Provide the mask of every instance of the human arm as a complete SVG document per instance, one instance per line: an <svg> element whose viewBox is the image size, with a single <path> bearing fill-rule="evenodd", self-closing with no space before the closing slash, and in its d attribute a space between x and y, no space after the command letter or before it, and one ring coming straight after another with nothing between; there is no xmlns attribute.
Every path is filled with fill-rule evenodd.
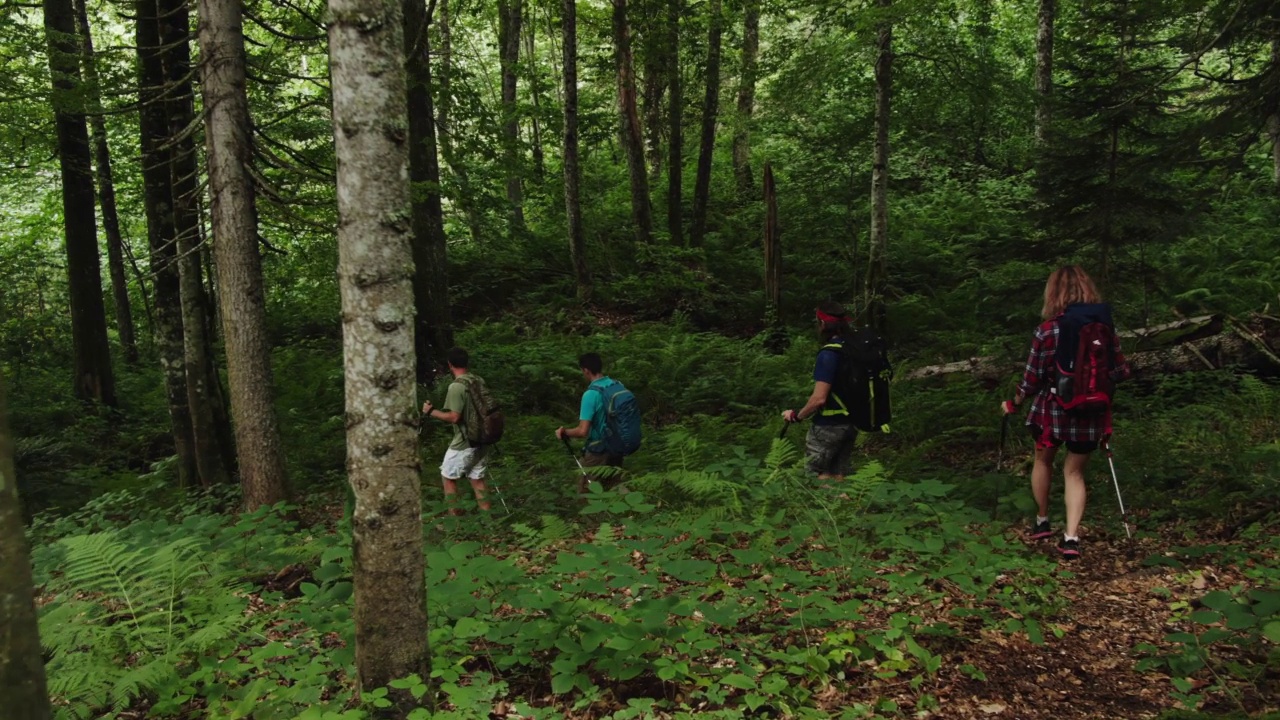
<svg viewBox="0 0 1280 720"><path fill-rule="evenodd" d="M809 398L799 410L788 410L783 413L783 418L789 422L798 422L821 411L829 397L832 386L831 382L817 381Z"/></svg>
<svg viewBox="0 0 1280 720"><path fill-rule="evenodd" d="M1025 398L1038 394L1050 380L1056 351L1057 323L1040 326L1036 331L1022 378L1015 393L1014 404L1019 406Z"/></svg>
<svg viewBox="0 0 1280 720"><path fill-rule="evenodd" d="M434 419L450 424L457 424L461 419L461 413L455 411L451 411L436 409L430 401L426 401L423 406L423 413Z"/></svg>
<svg viewBox="0 0 1280 720"><path fill-rule="evenodd" d="M462 414L466 401L466 387L458 382L453 382L448 388L444 405L442 409L436 409L430 401L424 403L423 412L434 419L450 424L459 424L462 420Z"/></svg>
<svg viewBox="0 0 1280 720"><path fill-rule="evenodd" d="M580 420L577 426L570 428L560 427L556 429L556 434L559 439L574 438L585 438L589 436L591 420Z"/></svg>
<svg viewBox="0 0 1280 720"><path fill-rule="evenodd" d="M589 438L592 423L597 413L603 411L603 393L589 389L584 393L580 404L579 421L575 427L559 427L556 431L556 436L561 439L570 438Z"/></svg>

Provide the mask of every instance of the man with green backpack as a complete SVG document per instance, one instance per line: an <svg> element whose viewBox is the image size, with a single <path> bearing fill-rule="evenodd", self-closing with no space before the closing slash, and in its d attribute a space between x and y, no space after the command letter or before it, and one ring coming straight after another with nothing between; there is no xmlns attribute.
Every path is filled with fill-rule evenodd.
<svg viewBox="0 0 1280 720"><path fill-rule="evenodd" d="M490 393L482 378L469 372L469 356L466 350L454 347L448 354L448 365L453 378L448 388L443 409L435 409L430 401L424 403L422 410L427 416L454 426L454 435L441 465L442 484L446 500L450 505L450 514L458 515L462 512L456 506L458 480L468 477L480 509L488 512L491 506L485 496L486 461L490 450L501 438L504 427L504 416L499 406Z"/></svg>
<svg viewBox="0 0 1280 720"><path fill-rule="evenodd" d="M603 361L598 353L586 353L579 358L579 368L589 384L581 399L578 425L572 428L558 427L555 436L567 444L569 438L585 438L587 442L580 464L583 469L602 466L621 467L624 457L636 451L641 443L641 427L639 409L634 395L621 383L603 374ZM585 494L590 478L585 473L579 481L579 491Z"/></svg>

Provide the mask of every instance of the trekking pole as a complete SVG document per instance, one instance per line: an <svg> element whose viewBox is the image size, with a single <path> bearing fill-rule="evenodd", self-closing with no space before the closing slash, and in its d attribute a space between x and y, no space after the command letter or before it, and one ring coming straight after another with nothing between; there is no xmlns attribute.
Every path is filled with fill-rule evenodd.
<svg viewBox="0 0 1280 720"><path fill-rule="evenodd" d="M569 441L568 437L561 437L562 440L570 456L574 459L575 463L579 468L581 475L581 479L579 485L579 493L584 495L590 481L590 477L587 471L581 462L578 456L574 451Z"/></svg>
<svg viewBox="0 0 1280 720"><path fill-rule="evenodd" d="M1103 442L1117 495L1118 502L1122 520L1128 540L1132 542L1132 536L1129 525L1127 521L1127 513L1123 502L1116 472L1110 438L1108 436Z"/></svg>
<svg viewBox="0 0 1280 720"><path fill-rule="evenodd" d="M779 440L784 439L792 423L784 421L784 423L778 435Z"/></svg>
<svg viewBox="0 0 1280 720"><path fill-rule="evenodd" d="M507 515L511 514L508 506L505 501L505 497L499 485L495 483L491 479L489 484L496 492ZM489 474L492 475L491 469Z"/></svg>
<svg viewBox="0 0 1280 720"><path fill-rule="evenodd" d="M1006 445L1007 437L1010 421L1011 413L1005 412L1002 416L999 447L996 468L996 473L1001 470Z"/></svg>

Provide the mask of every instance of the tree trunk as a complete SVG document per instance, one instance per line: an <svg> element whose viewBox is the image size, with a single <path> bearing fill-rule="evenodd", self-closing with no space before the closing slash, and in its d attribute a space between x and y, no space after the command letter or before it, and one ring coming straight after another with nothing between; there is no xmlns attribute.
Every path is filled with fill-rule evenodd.
<svg viewBox="0 0 1280 720"><path fill-rule="evenodd" d="M733 140L733 157L734 171L740 194L749 198L755 188L750 163L750 130L754 107L759 45L760 0L745 0L744 9L745 16L742 55L742 67L737 100L738 117Z"/></svg>
<svg viewBox="0 0 1280 720"><path fill-rule="evenodd" d="M1273 101L1277 105L1267 119L1267 131L1272 144L1273 182L1280 189L1280 92L1272 91ZM1270 45L1272 72L1280 72L1280 37L1272 39ZM1280 28L1274 31L1280 34Z"/></svg>
<svg viewBox="0 0 1280 720"><path fill-rule="evenodd" d="M764 167L763 181L766 210L765 215L764 250L765 277L764 279L767 304L767 324L772 327L781 326L781 260L780 231L776 193L776 188L770 165L766 163Z"/></svg>
<svg viewBox="0 0 1280 720"><path fill-rule="evenodd" d="M542 145L541 112L541 85L536 53L536 23L531 21L526 23L527 31L525 35L526 45L526 55L528 59L530 93L533 107L531 119L532 138L533 144L532 150L535 178L539 186L545 179L545 159Z"/></svg>
<svg viewBox="0 0 1280 720"><path fill-rule="evenodd" d="M278 426L272 400L274 389L266 327L263 279L258 244L255 188L248 169L252 161L251 128L246 94L245 51L240 3L236 0L199 0L199 36L202 53L202 90L206 119L206 134L212 227L223 333L225 343L237 456L246 511L287 500L288 496Z"/></svg>
<svg viewBox="0 0 1280 720"><path fill-rule="evenodd" d="M339 276L342 299L348 472L355 503L352 519L355 596L356 660L361 687L368 691L410 674L429 677L424 566L414 373L414 298L410 241L406 89L404 69L402 4L365 0L329 0L329 31L339 210ZM417 705L403 690L395 702L406 709Z"/></svg>
<svg viewBox="0 0 1280 720"><path fill-rule="evenodd" d="M501 77L501 97L507 197L510 205L510 230L513 237L523 233L525 226L523 207L523 196L519 142L519 116L517 110L517 73L520 44L523 0L498 0L499 22L499 42Z"/></svg>
<svg viewBox="0 0 1280 720"><path fill-rule="evenodd" d="M1039 0L1035 83L1036 95L1035 124L1035 136L1037 145L1043 148L1047 144L1049 130L1052 119L1053 79L1053 63L1054 27L1056 11L1056 0Z"/></svg>
<svg viewBox="0 0 1280 720"><path fill-rule="evenodd" d="M576 0L563 0L562 11L562 38L564 88L564 125L563 148L564 182L569 248L579 299L585 301L589 299L592 287L587 258L580 200L581 169L579 162Z"/></svg>
<svg viewBox="0 0 1280 720"><path fill-rule="evenodd" d="M1280 322L1260 316L1245 324L1227 324L1217 317L1196 318L1187 322L1200 324L1169 323L1119 334L1123 337L1151 337L1158 334L1170 335L1168 343L1151 349L1127 352L1126 356L1132 368L1138 373L1169 374L1237 366L1272 370L1280 368L1272 348L1280 347ZM917 380L963 373L971 375L985 385L994 386L1004 381L1023 367L1021 360L982 355L964 360L917 368L907 373L904 379Z"/></svg>
<svg viewBox="0 0 1280 720"><path fill-rule="evenodd" d="M76 23L72 0L44 0L43 5L48 57L52 80L52 104L54 112L62 189L63 223L67 258L68 288L74 356L74 393L78 399L116 406L116 400L103 298L95 212L95 195L91 167L91 156L80 82L80 51L76 36Z"/></svg>
<svg viewBox="0 0 1280 720"><path fill-rule="evenodd" d="M416 376L419 383L431 384L438 369L443 368L452 339L447 280L447 241L444 228L434 118L429 30L435 9L435 1L431 0L430 7L422 0L404 0L405 41L409 140L409 176L411 181L415 309Z"/></svg>
<svg viewBox="0 0 1280 720"><path fill-rule="evenodd" d="M683 144L683 103L681 70L679 62L679 32L682 0L667 0L667 27L668 37L667 58L668 62L667 73L669 84L668 115L668 186L667 190L668 206L668 229L673 245L683 246L682 208Z"/></svg>
<svg viewBox="0 0 1280 720"><path fill-rule="evenodd" d="M211 385L216 376L213 347L207 332L207 301L204 290L201 262L201 234L198 195L198 167L195 145L190 136L190 126L194 121L194 101L190 73L190 35L189 16L185 0L159 0L161 55L167 85L168 145L171 153L169 166L177 255L184 349L184 367L198 481L203 488L228 483L231 478L228 470L235 450L222 444L215 413L217 388Z"/></svg>
<svg viewBox="0 0 1280 720"><path fill-rule="evenodd" d="M4 698L5 709L0 711L7 720L46 720L53 717L48 695L35 605L31 563L14 470L14 443L9 426L4 385L0 378L0 697Z"/></svg>
<svg viewBox="0 0 1280 720"><path fill-rule="evenodd" d="M642 79L643 123L648 166L650 174L650 183L657 183L661 177L662 155L661 139L662 121L662 97L665 87L663 75L666 67L662 53L658 51L658 43L650 41L651 35L656 35L660 27L656 10L645 4L645 21L642 33L646 48Z"/></svg>
<svg viewBox="0 0 1280 720"><path fill-rule="evenodd" d="M87 81L88 99L92 113L90 120L90 136L94 149L98 196L107 243L109 271L117 328L126 364L135 365L139 359L124 261L124 241L121 233L116 203L112 165L101 100L101 88L85 0L75 0L75 8L80 35L83 66Z"/></svg>
<svg viewBox="0 0 1280 720"><path fill-rule="evenodd" d="M874 72L875 78L875 137L873 153L869 255L866 291L867 324L883 333L885 323L885 296L887 280L887 257L888 223L887 196L889 173L889 133L891 117L892 77L892 25L887 17L881 20L877 33L878 51ZM891 7L893 0L876 0L883 12Z"/></svg>
<svg viewBox="0 0 1280 720"><path fill-rule="evenodd" d="M475 206L469 174L465 165L456 155L451 121L453 104L451 91L452 73L452 51L449 0L439 0L441 53L442 63L439 84L438 118L436 124L439 137L440 153L458 185L457 203L465 216L472 243L483 243L483 233L479 213Z"/></svg>
<svg viewBox="0 0 1280 720"><path fill-rule="evenodd" d="M627 9L627 0L612 0L612 14L615 49L615 60L618 82L621 125L621 142L625 150L629 174L633 223L637 242L644 244L650 243L652 238L652 215L641 128L637 105L637 96Z"/></svg>
<svg viewBox="0 0 1280 720"><path fill-rule="evenodd" d="M161 95L166 80L162 60L157 0L137 0L135 14L139 74L140 140L144 189L143 200L147 221L150 271L154 279L155 315L154 336L163 374L171 426L178 462L178 478L181 487L188 487L198 479L186 385L179 273L175 238L169 151L165 148L168 132L167 111Z"/></svg>
<svg viewBox="0 0 1280 720"><path fill-rule="evenodd" d="M702 244L706 227L719 100L721 40L723 19L721 0L711 0L706 73L706 90L704 99L699 157L695 182L691 236L691 242L695 247Z"/></svg>

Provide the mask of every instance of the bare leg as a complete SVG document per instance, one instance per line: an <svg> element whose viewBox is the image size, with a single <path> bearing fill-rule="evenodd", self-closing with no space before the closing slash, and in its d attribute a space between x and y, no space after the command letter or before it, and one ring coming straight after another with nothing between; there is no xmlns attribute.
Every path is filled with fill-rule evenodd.
<svg viewBox="0 0 1280 720"><path fill-rule="evenodd" d="M470 483L476 498L479 508L484 511L489 511L492 507L485 497L486 487L485 482L483 478L477 479L472 478Z"/></svg>
<svg viewBox="0 0 1280 720"><path fill-rule="evenodd" d="M457 506L457 480L445 477L442 477L442 482L443 490L446 502L449 508L448 512L452 515L457 515L461 514L461 510Z"/></svg>
<svg viewBox="0 0 1280 720"><path fill-rule="evenodd" d="M1065 534L1072 537L1078 537L1080 523L1082 519L1086 504L1087 492L1084 473L1089 457L1087 454L1078 454L1068 452L1064 467L1065 487L1064 495L1067 519Z"/></svg>
<svg viewBox="0 0 1280 720"><path fill-rule="evenodd" d="M1038 515L1043 518L1048 516L1049 495L1054 461L1058 448L1036 448L1031 481L1033 495L1038 507Z"/></svg>

